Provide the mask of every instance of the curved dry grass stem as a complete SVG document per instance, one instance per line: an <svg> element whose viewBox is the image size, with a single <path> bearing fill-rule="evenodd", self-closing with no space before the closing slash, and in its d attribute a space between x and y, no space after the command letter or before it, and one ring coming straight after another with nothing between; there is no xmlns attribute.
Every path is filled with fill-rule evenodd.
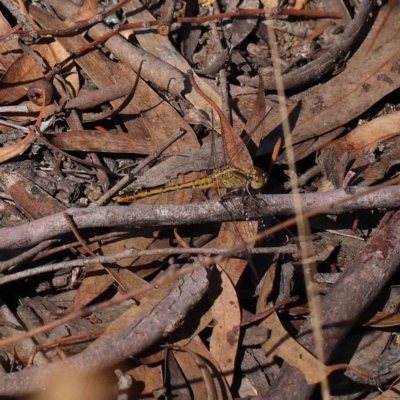
<svg viewBox="0 0 400 400"><path fill-rule="evenodd" d="M293 194L296 222L300 239L299 243L300 247L301 258L304 260L314 255L314 250L312 244L306 242L306 238L311 235L308 219L304 218L302 211L301 197L299 192L299 188L292 141L288 116L288 111L285 100L285 94L283 81L279 61L279 55L275 33L271 25L267 25L267 29L273 64L274 75L279 101L279 105L282 122L282 128L285 141L288 164L291 171L291 185ZM303 264L305 282L308 300L312 317L313 327L313 332L315 340L315 351L317 358L321 363L325 364L325 360L323 347L322 326L319 297L312 279L316 271L316 264L313 262L306 266ZM324 400L331 400L329 385L326 377L321 382L322 396Z"/></svg>

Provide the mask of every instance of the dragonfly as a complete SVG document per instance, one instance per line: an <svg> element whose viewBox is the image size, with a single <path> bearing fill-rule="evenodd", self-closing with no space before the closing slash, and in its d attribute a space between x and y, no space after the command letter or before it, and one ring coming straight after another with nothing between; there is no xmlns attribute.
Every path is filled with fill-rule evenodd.
<svg viewBox="0 0 400 400"><path fill-rule="evenodd" d="M186 189L198 189L205 190L222 188L234 191L246 190L250 194L250 187L256 191L261 190L265 185L267 180L266 173L257 167L252 168L248 173L239 168L234 166L226 166L217 169L211 174L205 177L179 184L169 185L168 184L157 188L139 191L134 193L116 197L116 203L130 203L138 199Z"/></svg>

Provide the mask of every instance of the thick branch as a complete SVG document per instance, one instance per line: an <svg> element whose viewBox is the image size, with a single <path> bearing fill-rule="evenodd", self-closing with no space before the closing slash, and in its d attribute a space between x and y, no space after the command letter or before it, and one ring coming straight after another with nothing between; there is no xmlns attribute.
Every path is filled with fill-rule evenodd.
<svg viewBox="0 0 400 400"><path fill-rule="evenodd" d="M244 220L276 215L293 215L294 211L293 198L292 194L282 194L278 195L260 195L248 200L248 206L244 208L240 198L223 203L210 201L192 204L152 206L153 205L111 206L99 208L71 209L67 212L73 217L78 229L106 227L120 227L135 228L186 225L214 222L225 222L232 221L232 217L236 220ZM400 186L391 186L354 199L342 189L328 192L303 194L301 196L303 212L311 211L340 201L343 203L329 209L329 214L340 214L354 210L378 208L391 208L400 206ZM69 228L61 212L32 222L14 227L0 229L0 249L12 249L28 247L69 232ZM359 189L352 192L361 193L367 189ZM345 202L345 198L350 200Z"/></svg>
<svg viewBox="0 0 400 400"><path fill-rule="evenodd" d="M87 349L81 353L60 362L38 368L28 369L18 372L2 375L0 379L0 396L22 396L39 389L45 389L45 385L49 383L48 379L58 378L62 379L61 375L69 370L73 372L84 372L112 366L130 356L138 354L176 329L186 316L189 310L194 307L207 291L208 281L206 269L202 268L194 271L184 276L170 293L159 303L154 308L151 312L133 321L130 326L122 330L108 340L101 342L96 346Z"/></svg>

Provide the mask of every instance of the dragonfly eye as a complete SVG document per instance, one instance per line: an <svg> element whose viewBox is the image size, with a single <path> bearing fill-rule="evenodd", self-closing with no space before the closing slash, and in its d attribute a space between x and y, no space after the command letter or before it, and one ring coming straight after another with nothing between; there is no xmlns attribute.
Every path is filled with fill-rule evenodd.
<svg viewBox="0 0 400 400"><path fill-rule="evenodd" d="M254 168L251 172L251 178L250 185L253 189L258 190L259 190L265 185L267 180L267 176L266 173L259 168L258 167L254 167Z"/></svg>

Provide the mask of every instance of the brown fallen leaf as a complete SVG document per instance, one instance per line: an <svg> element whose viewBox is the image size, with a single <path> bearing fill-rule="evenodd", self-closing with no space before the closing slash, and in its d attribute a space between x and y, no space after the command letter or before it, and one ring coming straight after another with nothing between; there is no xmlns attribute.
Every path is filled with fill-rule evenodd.
<svg viewBox="0 0 400 400"><path fill-rule="evenodd" d="M54 135L46 135L47 139L55 146L60 149L65 150L87 152L99 152L122 153L134 153L137 148L136 140L130 135L126 133L118 131L114 132L102 132L94 130L85 130L83 131L72 131L55 133Z"/></svg>
<svg viewBox="0 0 400 400"><path fill-rule="evenodd" d="M371 312L369 311L357 322L357 325L362 326L380 328L392 327L400 325L400 313L390 313L378 311ZM304 305L293 307L288 310L288 313L293 316L305 316L309 314L309 308L307 304Z"/></svg>
<svg viewBox="0 0 400 400"><path fill-rule="evenodd" d="M220 370L218 365L210 352L199 337L196 336L184 347L201 356L206 361L208 365L212 365L212 371L213 369L212 377L217 393L217 399L233 400L229 387L227 383L224 375Z"/></svg>
<svg viewBox="0 0 400 400"><path fill-rule="evenodd" d="M227 274L219 265L215 265L218 272L220 283L220 287L216 288L215 285L210 285L209 294L213 300L213 304L211 310L212 317L216 324L212 332L210 342L210 351L218 364L227 381L230 386L232 385L234 376L236 355L239 343L241 315L240 308L234 285ZM221 291L215 299L216 293L211 291L216 289Z"/></svg>
<svg viewBox="0 0 400 400"><path fill-rule="evenodd" d="M0 178L8 193L16 204L34 219L38 219L46 216L65 211L66 207L64 206L43 190L31 181L16 173L10 172L5 169L0 169Z"/></svg>
<svg viewBox="0 0 400 400"><path fill-rule="evenodd" d="M367 322L359 321L359 323L363 326L379 328L385 328L399 326L400 324L400 313L393 313L393 314L382 312L376 312L373 316L369 318Z"/></svg>
<svg viewBox="0 0 400 400"><path fill-rule="evenodd" d="M98 1L96 0L85 0L82 6L71 18L71 22L74 23L79 22L77 21L82 21L93 18L97 13L98 7Z"/></svg>
<svg viewBox="0 0 400 400"><path fill-rule="evenodd" d="M396 137L384 142L382 145L383 149L382 156L378 158L375 162L362 172L354 179L352 180L351 185L357 185L368 186L384 178L393 166L400 164L400 137Z"/></svg>
<svg viewBox="0 0 400 400"><path fill-rule="evenodd" d="M3 76L0 82L0 104L10 104L15 102L27 95L28 86L37 80L43 77L43 74L41 70L37 65L33 57L24 53L13 63Z"/></svg>
<svg viewBox="0 0 400 400"><path fill-rule="evenodd" d="M145 365L141 365L126 372L134 379L134 387L133 391L137 399L141 397L148 399L156 399L160 397L156 394L157 389L161 389L163 386L163 380L162 365L149 366Z"/></svg>
<svg viewBox="0 0 400 400"><path fill-rule="evenodd" d="M0 148L0 163L6 162L7 161L17 156L22 154L28 149L35 139L35 135L32 129L26 136L26 137L19 142L18 143L9 145L5 147Z"/></svg>
<svg viewBox="0 0 400 400"><path fill-rule="evenodd" d="M316 161L321 165L327 176L334 183L336 187L341 187L346 169L347 165L352 161L351 170L356 171L367 165L371 162L371 157L375 158L372 154L380 145L389 139L400 135L400 112L386 115L377 118L358 127L343 137L332 142L322 148ZM343 161L337 164L337 160Z"/></svg>
<svg viewBox="0 0 400 400"><path fill-rule="evenodd" d="M5 70L9 69L12 64L16 61L21 54L20 49L17 38L13 38L9 37L7 41L2 41L0 44L0 61L3 66ZM0 35L6 34L11 28L10 24L0 11Z"/></svg>
<svg viewBox="0 0 400 400"><path fill-rule="evenodd" d="M207 366L205 359L198 354L185 347L184 347L177 351L174 351L174 355L187 381L190 385L195 399L204 400L213 399L217 398L216 388L212 376L211 372Z"/></svg>
<svg viewBox="0 0 400 400"><path fill-rule="evenodd" d="M262 346L268 360L272 362L275 356L279 357L289 364L299 369L304 375L309 385L318 383L325 379L328 374L325 365L320 362L310 353L304 348L292 337L291 337L283 327L276 313L274 313L261 323L260 326L271 331L271 337Z"/></svg>
<svg viewBox="0 0 400 400"><path fill-rule="evenodd" d="M229 40L230 48L232 49L240 44L255 28L258 22L258 16L254 16L253 18L236 18L233 22L230 30L231 34ZM242 9L258 9L260 5L260 0L246 0L241 2L240 7Z"/></svg>
<svg viewBox="0 0 400 400"><path fill-rule="evenodd" d="M346 152L350 153L352 159L356 159L362 155L363 153L375 151L379 144L395 136L400 135L400 112L397 112L379 117L356 128L342 138L338 139L326 146L321 150L321 153L330 148L334 148L337 156L339 156Z"/></svg>

